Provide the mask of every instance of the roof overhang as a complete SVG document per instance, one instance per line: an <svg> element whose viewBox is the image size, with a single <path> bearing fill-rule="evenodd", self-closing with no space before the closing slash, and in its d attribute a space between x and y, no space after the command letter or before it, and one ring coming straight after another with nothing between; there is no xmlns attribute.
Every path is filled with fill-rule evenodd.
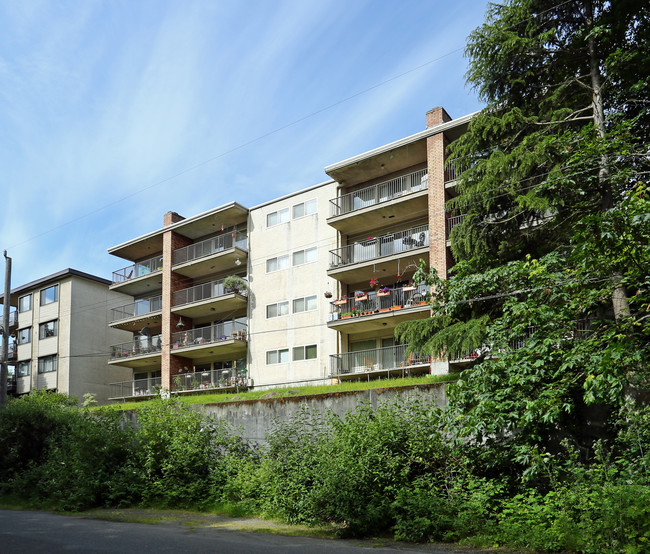
<svg viewBox="0 0 650 554"><path fill-rule="evenodd" d="M108 253L131 261L135 261L149 258L161 252L163 243L163 233L172 230L181 235L193 240L218 232L222 227L227 228L236 225L247 224L249 209L236 202L224 205L169 225L147 234L108 249Z"/></svg>
<svg viewBox="0 0 650 554"><path fill-rule="evenodd" d="M420 132L331 165L325 167L325 172L341 184L348 186L367 181L425 162L427 158L426 151L426 139L440 133L444 133L449 140L453 141L465 133L469 122L478 112L475 112L450 121L426 129Z"/></svg>

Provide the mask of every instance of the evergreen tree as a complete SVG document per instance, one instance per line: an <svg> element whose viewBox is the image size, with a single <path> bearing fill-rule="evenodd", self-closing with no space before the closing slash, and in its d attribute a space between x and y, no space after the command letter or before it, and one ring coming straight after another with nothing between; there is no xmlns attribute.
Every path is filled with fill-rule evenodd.
<svg viewBox="0 0 650 554"><path fill-rule="evenodd" d="M560 451L562 442L569 439L587 456L594 438L606 438L613 430L605 425L606 416L635 391L645 387L650 357L650 203L647 183L650 124L650 6L631 0L602 1L598 0L511 0L490 7L485 24L470 35L466 52L471 62L467 80L487 106L470 124L468 133L451 145L450 161L463 171L448 209L466 217L451 233L452 251L457 262L448 281L422 268L419 277L433 286L433 318L398 326L397 335L413 349L451 358L464 357L469 351L478 356L472 367L466 369L452 395L453 425L461 435L495 463L517 462L531 470L532 461Z"/></svg>

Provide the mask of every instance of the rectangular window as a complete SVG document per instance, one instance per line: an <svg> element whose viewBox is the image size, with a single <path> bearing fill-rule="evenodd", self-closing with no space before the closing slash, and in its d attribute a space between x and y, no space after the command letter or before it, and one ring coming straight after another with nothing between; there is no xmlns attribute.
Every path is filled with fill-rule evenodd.
<svg viewBox="0 0 650 554"><path fill-rule="evenodd" d="M289 353L288 349L280 349L278 350L266 351L266 357L267 365L282 363L286 363L289 362Z"/></svg>
<svg viewBox="0 0 650 554"><path fill-rule="evenodd" d="M317 309L317 299L316 294L312 296L295 299L293 301L293 312L296 313L315 310Z"/></svg>
<svg viewBox="0 0 650 554"><path fill-rule="evenodd" d="M40 291L40 301L41 305L46 305L58 301L58 285L54 285Z"/></svg>
<svg viewBox="0 0 650 554"><path fill-rule="evenodd" d="M32 309L32 296L33 295L29 294L19 298L19 312L23 312L28 311Z"/></svg>
<svg viewBox="0 0 650 554"><path fill-rule="evenodd" d="M293 266L300 265L316 261L317 257L317 247L313 247L308 249L298 251L293 253Z"/></svg>
<svg viewBox="0 0 650 554"><path fill-rule="evenodd" d="M284 223L289 221L289 210L290 209L286 208L267 214L267 227L271 227L279 224Z"/></svg>
<svg viewBox="0 0 650 554"><path fill-rule="evenodd" d="M292 211L292 216L294 219L309 215L317 211L317 199L313 199L293 206Z"/></svg>
<svg viewBox="0 0 650 554"><path fill-rule="evenodd" d="M31 342L31 328L26 328L18 331L17 342L19 344L26 344Z"/></svg>
<svg viewBox="0 0 650 554"><path fill-rule="evenodd" d="M284 301L286 302L281 302L273 304L268 305L266 309L266 317L271 318L288 315L289 311L289 301Z"/></svg>
<svg viewBox="0 0 650 554"><path fill-rule="evenodd" d="M58 333L58 320L47 322L39 325L39 338L43 339L51 337L55 337Z"/></svg>
<svg viewBox="0 0 650 554"><path fill-rule="evenodd" d="M31 362L29 361L22 361L18 363L17 370L17 376L20 377L24 377L29 375L30 374L30 370Z"/></svg>
<svg viewBox="0 0 650 554"><path fill-rule="evenodd" d="M57 358L55 354L50 356L46 356L38 359L38 373L42 373L53 372L57 370Z"/></svg>
<svg viewBox="0 0 650 554"><path fill-rule="evenodd" d="M266 269L267 273L269 273L288 268L289 266L289 255L280 256L275 258L268 259L266 263Z"/></svg>
<svg viewBox="0 0 650 554"><path fill-rule="evenodd" d="M306 346L293 347L293 361L299 361L313 359L317 359L317 345L310 345Z"/></svg>

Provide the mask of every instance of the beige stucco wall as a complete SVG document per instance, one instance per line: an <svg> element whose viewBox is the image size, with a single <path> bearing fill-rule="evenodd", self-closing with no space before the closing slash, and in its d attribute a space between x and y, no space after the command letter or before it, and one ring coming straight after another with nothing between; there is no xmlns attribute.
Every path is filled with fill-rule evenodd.
<svg viewBox="0 0 650 554"><path fill-rule="evenodd" d="M336 333L326 326L330 305L323 293L327 290L336 291L335 283L326 273L330 250L336 247L336 232L326 222L329 211L329 200L336 196L336 183L330 182L251 210L249 222L249 281L250 285L249 306L249 375L256 388L265 385L329 382L329 355L336 352ZM293 252L317 246L317 261L296 266L292 265ZM293 299L316 295L317 310L293 314ZM317 359L292 361L293 347L317 344ZM292 219L293 206L313 199L317 201L316 213ZM268 304L289 301L289 315L266 319L266 309ZM289 268L266 273L266 261L271 258L289 254ZM269 350L289 349L289 363L267 364L266 355ZM267 228L267 214L289 207L289 221Z"/></svg>

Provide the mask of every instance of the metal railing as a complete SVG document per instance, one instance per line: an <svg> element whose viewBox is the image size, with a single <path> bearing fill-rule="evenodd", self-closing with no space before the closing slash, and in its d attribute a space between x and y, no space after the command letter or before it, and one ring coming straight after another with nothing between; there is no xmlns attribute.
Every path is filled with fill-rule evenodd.
<svg viewBox="0 0 650 554"><path fill-rule="evenodd" d="M331 216L343 215L358 210L392 200L403 195L424 190L428 188L428 176L426 168L414 172L349 193L330 200L331 212Z"/></svg>
<svg viewBox="0 0 650 554"><path fill-rule="evenodd" d="M216 369L186 373L175 375L172 379L171 391L207 390L223 388L247 388L246 369L230 368L228 369Z"/></svg>
<svg viewBox="0 0 650 554"><path fill-rule="evenodd" d="M460 158L453 161L448 161L445 163L444 178L445 183L451 182L457 180L459 176L473 165L477 161L472 157L463 157L465 158Z"/></svg>
<svg viewBox="0 0 650 554"><path fill-rule="evenodd" d="M149 396L158 394L161 387L161 377L152 377L148 378L114 383L110 383L109 399L121 399L140 396Z"/></svg>
<svg viewBox="0 0 650 554"><path fill-rule="evenodd" d="M331 303L331 313L336 313L337 317L332 319L345 319L353 317L361 317L378 313L421 305L425 305L427 296L430 288L426 285L419 285L413 290L404 291L402 287L394 287L389 292L371 291L366 294L367 298L362 300L354 298L347 299L346 305L334 302Z"/></svg>
<svg viewBox="0 0 650 554"><path fill-rule="evenodd" d="M16 343L15 343L9 342L11 343L8 343L7 355L7 359L12 360L16 359L17 357L17 347Z"/></svg>
<svg viewBox="0 0 650 554"><path fill-rule="evenodd" d="M431 357L412 354L407 354L407 345L396 345L396 346L330 355L330 375L334 376L358 373L367 373L375 371L382 371L399 369L425 365L431 363Z"/></svg>
<svg viewBox="0 0 650 554"><path fill-rule="evenodd" d="M412 228L378 237L374 237L330 251L330 269L341 267L397 254L415 249L429 246L429 225L422 225Z"/></svg>
<svg viewBox="0 0 650 554"><path fill-rule="evenodd" d="M123 283L132 279L162 270L162 256L156 256L156 257L137 263L116 271L112 275L112 280L113 284Z"/></svg>
<svg viewBox="0 0 650 554"><path fill-rule="evenodd" d="M18 312L16 311L12 311L9 315L9 327L16 327L18 324Z"/></svg>
<svg viewBox="0 0 650 554"><path fill-rule="evenodd" d="M465 217L465 213L460 215L452 216L447 219L447 230L449 234L453 228L463 222Z"/></svg>
<svg viewBox="0 0 650 554"><path fill-rule="evenodd" d="M215 298L236 292L243 296L247 296L247 290L241 290L235 291L224 286L224 279L219 279L211 282L198 285L185 289L174 292L173 297L173 306L178 306L190 303L202 301L208 299Z"/></svg>
<svg viewBox="0 0 650 554"><path fill-rule="evenodd" d="M115 308L112 308L110 314L110 321L114 322L129 318L148 314L162 309L162 298L161 295L145 299L141 299L129 304Z"/></svg>
<svg viewBox="0 0 650 554"><path fill-rule="evenodd" d="M172 349L219 342L234 339L243 341L247 340L247 324L232 320L212 325L212 326L177 332L172 334Z"/></svg>
<svg viewBox="0 0 650 554"><path fill-rule="evenodd" d="M156 335L152 336L136 336L133 341L111 346L111 353L110 360L113 360L150 354L160 352L162 348L162 342L161 335Z"/></svg>
<svg viewBox="0 0 650 554"><path fill-rule="evenodd" d="M246 251L247 249L247 233L238 231L233 231L175 250L173 253L173 265L177 265L189 261L209 256L222 251L236 247Z"/></svg>

